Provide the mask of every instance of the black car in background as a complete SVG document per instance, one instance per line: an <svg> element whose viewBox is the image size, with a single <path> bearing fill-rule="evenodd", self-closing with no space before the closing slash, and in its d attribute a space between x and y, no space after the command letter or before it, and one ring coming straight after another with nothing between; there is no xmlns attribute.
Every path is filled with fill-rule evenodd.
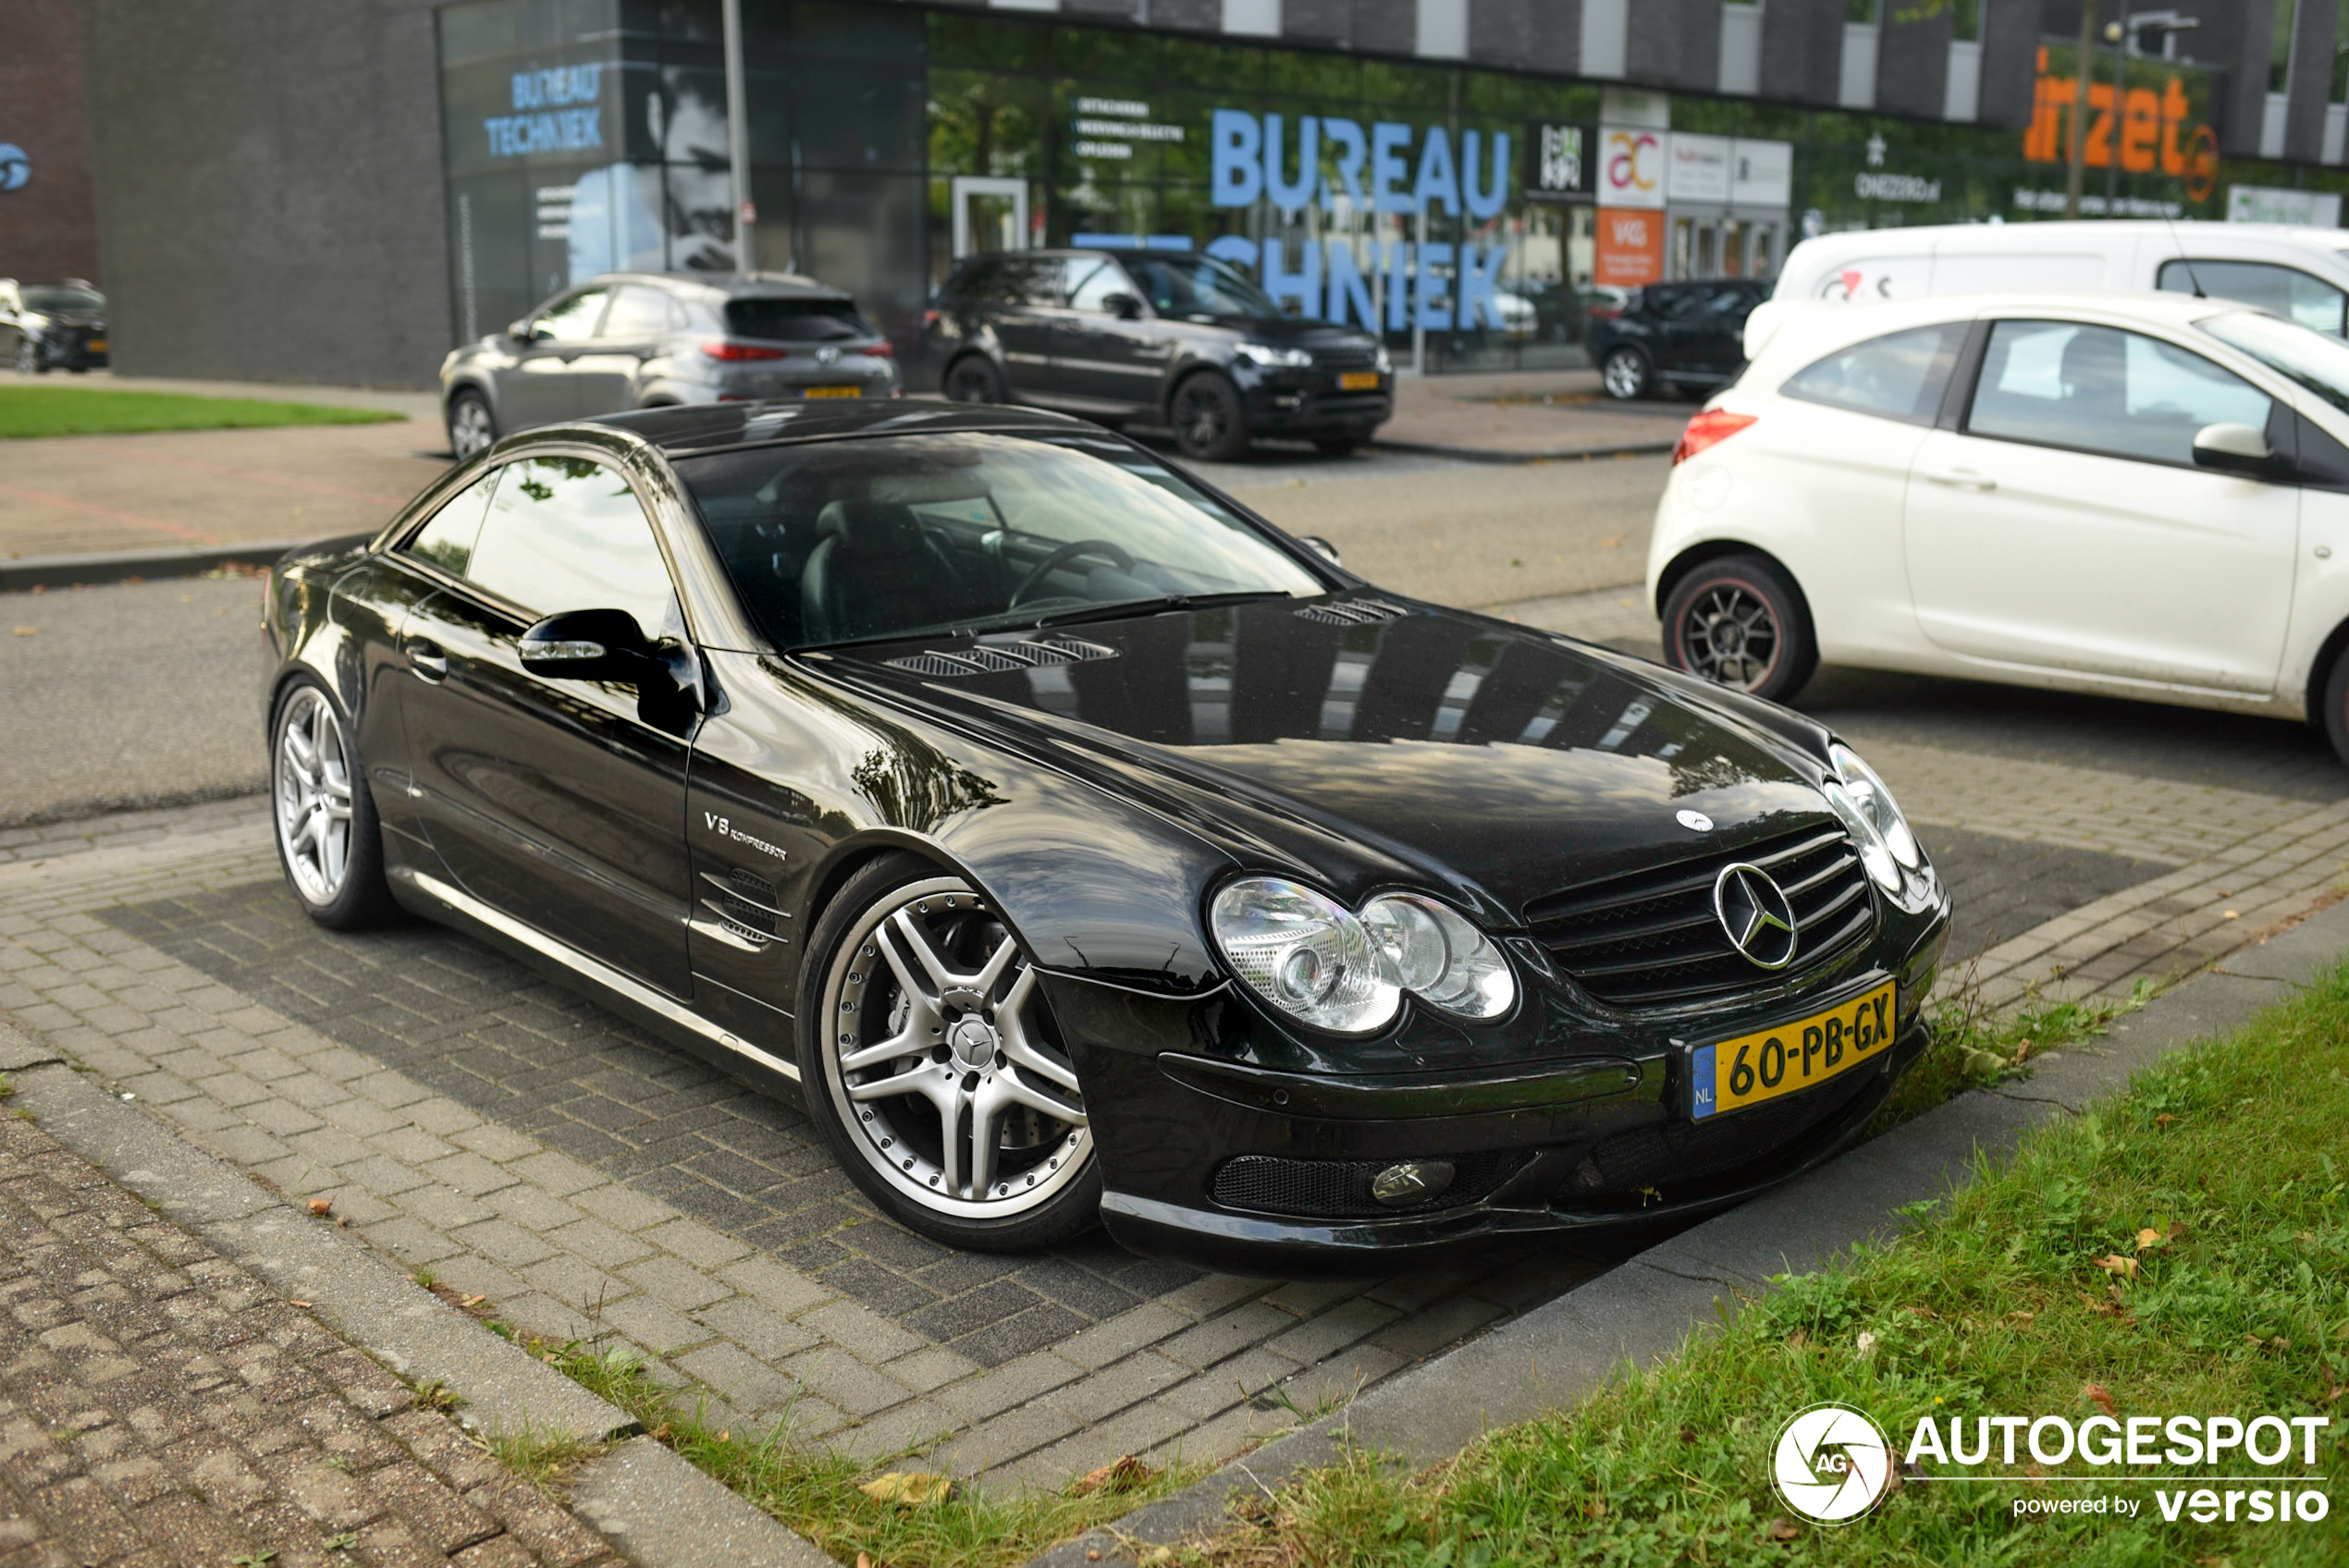
<svg viewBox="0 0 2349 1568"><path fill-rule="evenodd" d="M291 891L322 925L349 928L402 906L509 948L676 1042L800 1102L875 1207L937 1241L992 1250L1043 1246L1102 1223L1127 1246L1242 1272L1395 1268L1417 1256L1714 1208L1826 1160L1860 1131L1917 1054L1949 902L1882 782L1826 729L1798 714L1607 649L1378 590L1118 435L1054 413L941 403L781 401L653 410L522 434L449 471L380 532L293 552L264 585L275 834Z"/></svg>
<svg viewBox="0 0 2349 1568"><path fill-rule="evenodd" d="M22 374L36 374L57 367L79 373L110 364L105 297L83 279L49 283L0 279L0 358Z"/></svg>
<svg viewBox="0 0 2349 1568"><path fill-rule="evenodd" d="M926 321L927 348L945 396L959 402L1033 403L1114 426L1128 423L1170 425L1182 453L1197 459L1233 460L1259 435L1309 438L1326 453L1342 454L1367 443L1393 410L1393 367L1384 348L1369 333L1287 314L1251 280L1219 260L1186 252L1081 249L986 253L965 259L941 288Z"/></svg>
<svg viewBox="0 0 2349 1568"><path fill-rule="evenodd" d="M1639 288L1613 316L1591 319L1590 353L1609 396L1627 400L1647 396L1662 386L1692 392L1709 391L1731 381L1743 365L1742 333L1747 315L1770 293L1767 282L1750 279L1717 279L1654 284Z"/></svg>

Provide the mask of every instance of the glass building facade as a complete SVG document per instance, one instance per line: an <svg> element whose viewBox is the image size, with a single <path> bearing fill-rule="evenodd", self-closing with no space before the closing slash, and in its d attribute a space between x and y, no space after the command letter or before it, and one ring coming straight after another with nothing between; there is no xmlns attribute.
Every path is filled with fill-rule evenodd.
<svg viewBox="0 0 2349 1568"><path fill-rule="evenodd" d="M744 0L754 261L853 290L882 326L910 347L931 289L966 251L1113 242L1202 249L1238 262L1298 312L1376 326L1398 356L1430 371L1579 365L1588 287L1688 276L1770 276L1793 241L1826 229L2060 216L2075 84L2068 44L2039 50L2035 121L2023 131L1776 104L1761 98L1668 95L1547 77L985 11L805 0ZM465 338L496 330L560 287L610 268L728 270L736 265L719 0L465 0L438 11L454 317ZM2209 128L2223 82L2197 67L2135 59L2098 65L2089 136L2088 214L2223 217L2228 178L2274 184L2276 165L2222 166ZM2309 170L2286 180L2349 184L2336 170Z"/></svg>

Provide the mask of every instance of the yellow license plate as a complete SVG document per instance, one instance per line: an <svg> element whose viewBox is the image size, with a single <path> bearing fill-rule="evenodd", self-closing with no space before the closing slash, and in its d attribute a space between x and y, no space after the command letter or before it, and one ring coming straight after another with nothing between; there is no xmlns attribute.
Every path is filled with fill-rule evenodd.
<svg viewBox="0 0 2349 1568"><path fill-rule="evenodd" d="M1880 1059L1889 1048L1895 1030L1895 985L1888 981L1831 1010L1774 1028L1697 1047L1691 1055L1691 1117L1701 1119L1742 1109L1807 1088Z"/></svg>
<svg viewBox="0 0 2349 1568"><path fill-rule="evenodd" d="M803 391L806 398L853 398L861 397L862 387L857 386L808 386Z"/></svg>
<svg viewBox="0 0 2349 1568"><path fill-rule="evenodd" d="M1376 389L1379 380L1377 374L1371 371L1342 372L1339 377L1340 390L1360 390Z"/></svg>
<svg viewBox="0 0 2349 1568"><path fill-rule="evenodd" d="M107 351L109 347L108 340L103 337L93 337L87 340L87 348L92 351L103 352Z"/></svg>

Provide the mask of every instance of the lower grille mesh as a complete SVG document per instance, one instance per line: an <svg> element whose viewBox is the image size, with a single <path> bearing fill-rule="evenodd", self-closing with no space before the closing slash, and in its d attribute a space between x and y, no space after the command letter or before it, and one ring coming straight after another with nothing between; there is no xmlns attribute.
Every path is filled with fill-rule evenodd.
<svg viewBox="0 0 2349 1568"><path fill-rule="evenodd" d="M1805 1131L1832 1119L1878 1079L1872 1071L1849 1073L1849 1083L1828 1085L1699 1122L1675 1121L1631 1129L1599 1142L1577 1169L1568 1183L1570 1197L1628 1196L1650 1188L1666 1189L1760 1162L1799 1142Z"/></svg>
<svg viewBox="0 0 2349 1568"><path fill-rule="evenodd" d="M1211 1189L1213 1199L1226 1207L1310 1218L1354 1218L1395 1215L1455 1207L1486 1198L1531 1158L1531 1152L1519 1150L1441 1157L1456 1167L1455 1181L1441 1193L1418 1204L1396 1208L1378 1203L1370 1194L1372 1178L1397 1160L1304 1160L1260 1155L1241 1155L1227 1160L1217 1171Z"/></svg>

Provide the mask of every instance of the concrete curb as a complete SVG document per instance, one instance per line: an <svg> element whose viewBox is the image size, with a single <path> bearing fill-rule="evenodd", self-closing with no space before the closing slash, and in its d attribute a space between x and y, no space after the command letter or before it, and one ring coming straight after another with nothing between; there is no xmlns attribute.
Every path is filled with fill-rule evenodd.
<svg viewBox="0 0 2349 1568"><path fill-rule="evenodd" d="M55 588L121 582L129 578L162 579L200 575L228 565L265 566L310 540L287 540L169 547L143 550L0 558L0 593L27 592L35 587Z"/></svg>
<svg viewBox="0 0 2349 1568"><path fill-rule="evenodd" d="M2079 1110L2166 1054L2232 1028L2294 992L2349 952L2349 904L2342 904L2226 961L2119 1022L2094 1047L2054 1053L2037 1062L2030 1079L1965 1093L1789 1185L1678 1234L1604 1275L1377 1388L1347 1408L1233 1462L1183 1491L1045 1552L1027 1568L1076 1568L1133 1561L1132 1550L1193 1537L1227 1521L1231 1500L1335 1461L1349 1445L1384 1452L1421 1469L1451 1457L1486 1430L1563 1409L1596 1393L1628 1363L1644 1367L1670 1357L1687 1335L1732 1316L1740 1299L1763 1292L1775 1274L1809 1272L1862 1241L1897 1232L1900 1207L1943 1195L1970 1178L1981 1161L2009 1157L2029 1129Z"/></svg>
<svg viewBox="0 0 2349 1568"><path fill-rule="evenodd" d="M305 1301L323 1321L406 1378L438 1381L464 1401L453 1415L475 1432L550 1431L590 1443L630 1438L641 1429L634 1419L414 1283L406 1274L331 1227L299 1210L95 1084L0 1016L0 1071L11 1074L13 1105L30 1113L50 1137L290 1299ZM644 1568L835 1568L820 1550L670 1451L640 1437L587 1464L572 1481L574 1510Z"/></svg>
<svg viewBox="0 0 2349 1568"><path fill-rule="evenodd" d="M1526 450L1496 450L1433 443L1374 438L1371 444L1381 450L1439 457L1468 462L1507 465L1621 457L1667 454L1676 448L1677 440L1660 440L1591 447L1578 447Z"/></svg>

